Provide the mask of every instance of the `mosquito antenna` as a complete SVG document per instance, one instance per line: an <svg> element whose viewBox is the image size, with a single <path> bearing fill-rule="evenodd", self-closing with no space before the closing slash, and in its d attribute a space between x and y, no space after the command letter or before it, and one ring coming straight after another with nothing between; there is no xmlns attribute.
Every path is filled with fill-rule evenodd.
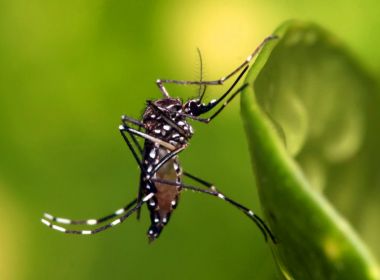
<svg viewBox="0 0 380 280"><path fill-rule="evenodd" d="M204 84L202 88L203 75L203 61L200 49L198 48L197 47L197 52L199 57L200 65L200 82L199 93L199 98L200 102L201 102L205 93L206 89L206 84L205 86Z"/></svg>

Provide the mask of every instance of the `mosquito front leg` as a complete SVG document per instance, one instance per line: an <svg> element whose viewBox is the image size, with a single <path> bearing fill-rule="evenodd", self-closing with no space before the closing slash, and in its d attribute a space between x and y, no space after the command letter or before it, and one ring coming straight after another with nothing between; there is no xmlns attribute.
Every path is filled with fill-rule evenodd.
<svg viewBox="0 0 380 280"><path fill-rule="evenodd" d="M252 54L248 56L246 60L229 74L216 80L208 81L201 81L203 80L197 81L176 80L168 79L160 79L156 81L157 84L161 91L164 95L165 97L169 97L169 96L166 90L163 85L163 84L168 83L170 83L182 85L221 85L230 78L236 74L249 64L250 62L258 53L267 42L273 39L277 38L277 36L275 36L271 35L264 39L260 45L254 50Z"/></svg>
<svg viewBox="0 0 380 280"><path fill-rule="evenodd" d="M208 123L221 113L226 106L239 94L242 90L248 86L248 84L244 84L226 100L224 104L213 114L208 118L200 119L199 120L205 123Z"/></svg>

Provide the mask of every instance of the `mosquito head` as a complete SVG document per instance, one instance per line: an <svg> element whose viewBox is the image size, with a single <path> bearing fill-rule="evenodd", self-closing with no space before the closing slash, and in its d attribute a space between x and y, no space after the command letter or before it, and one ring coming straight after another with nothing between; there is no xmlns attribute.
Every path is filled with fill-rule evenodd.
<svg viewBox="0 0 380 280"><path fill-rule="evenodd" d="M214 107L216 101L212 100L211 102L206 104L202 103L200 98L194 98L196 99L191 99L186 102L183 106L183 111L187 114L194 116L198 116L203 114L210 110L210 108Z"/></svg>

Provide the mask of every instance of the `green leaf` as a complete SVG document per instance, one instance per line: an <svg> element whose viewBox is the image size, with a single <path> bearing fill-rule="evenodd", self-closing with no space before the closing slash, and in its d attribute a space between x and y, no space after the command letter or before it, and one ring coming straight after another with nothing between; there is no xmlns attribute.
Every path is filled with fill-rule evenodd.
<svg viewBox="0 0 380 280"><path fill-rule="evenodd" d="M363 243L347 221L338 212L326 197L324 193L337 187L341 182L335 179L355 175L356 182L364 189L369 175L363 171L367 167L353 168L354 163L364 159L369 153L370 133L365 133L370 127L368 120L373 99L374 87L372 81L335 37L313 24L293 22L284 23L275 33L280 39L270 41L262 50L247 76L248 87L243 91L241 99L242 113L247 135L261 202L266 219L278 241L272 248L279 266L286 279L380 279L379 268Z"/></svg>

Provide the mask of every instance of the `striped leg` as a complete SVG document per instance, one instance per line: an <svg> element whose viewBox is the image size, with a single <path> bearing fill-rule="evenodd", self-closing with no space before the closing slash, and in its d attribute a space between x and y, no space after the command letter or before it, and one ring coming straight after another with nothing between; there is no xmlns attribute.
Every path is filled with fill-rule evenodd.
<svg viewBox="0 0 380 280"><path fill-rule="evenodd" d="M124 114L121 118L123 124L128 126L128 123L134 124L134 125L138 126L139 129L144 128L144 127L143 123L137 120L132 118L125 115ZM140 153L141 155L143 151L143 150L141 146L137 140L134 134L130 133L130 135L134 143L138 149Z"/></svg>
<svg viewBox="0 0 380 280"><path fill-rule="evenodd" d="M130 143L128 139L127 141L127 138L124 132L128 132L134 135L139 136L145 139L154 143L156 143L172 151L176 149L175 146L158 138L151 136L150 135L140 131L134 129L129 127L129 126L125 124L119 126L119 129L123 137L126 141L129 147ZM135 152L134 155L137 161L138 159L137 155Z"/></svg>
<svg viewBox="0 0 380 280"><path fill-rule="evenodd" d="M239 72L244 68L249 65L250 61L255 57L267 42L273 39L275 39L278 37L272 35L264 39L262 43L255 49L251 55L249 55L245 61L229 74L217 80L209 81L202 81L204 80L196 81L175 80L167 79L160 79L156 81L157 86L158 86L164 95L166 97L170 97L169 96L166 90L163 85L163 84L168 83L170 83L182 85L221 85L230 78Z"/></svg>
<svg viewBox="0 0 380 280"><path fill-rule="evenodd" d="M230 103L244 88L248 86L248 84L244 84L233 93L225 102L214 114L207 118L203 118L186 114L181 114L183 115L194 120L208 124L212 120ZM205 107L205 109L202 113L203 114L209 111L211 109L206 108L207 107L214 107L213 105L220 102L224 97L222 96L221 98L216 101L217 100L212 100L209 104L201 105Z"/></svg>
<svg viewBox="0 0 380 280"><path fill-rule="evenodd" d="M201 120L203 122L208 123L216 117L222 111L242 90L248 86L248 84L244 84L230 96L222 106L212 115L208 118Z"/></svg>
<svg viewBox="0 0 380 280"><path fill-rule="evenodd" d="M199 177L193 175L185 171L183 173L184 177L185 176L192 179L197 182L208 188L212 190L216 190L216 187L211 183L199 178Z"/></svg>
<svg viewBox="0 0 380 280"><path fill-rule="evenodd" d="M199 99L199 115L203 115L211 110L226 98L243 76L248 69L248 66L246 66L239 75L238 77L225 93L221 97L216 100L215 99L204 105ZM184 116L201 122L208 123L220 113L247 85L247 83L241 87L235 92L227 100L211 117L207 118L202 118L197 115L193 115L185 113L179 113ZM164 119L175 129L184 137L188 138L188 135L183 129L173 122L171 120L162 109L157 106L151 101L150 104L156 111L160 112Z"/></svg>
<svg viewBox="0 0 380 280"><path fill-rule="evenodd" d="M110 223L92 230L73 230L64 228L60 226L54 224L45 219L41 219L42 223L43 223L47 226L53 229L64 233L71 234L89 235L98 233L108 229L119 224L123 222L131 215L136 211L141 208L142 205L154 196L154 193L149 193L151 194L146 195L136 206L125 213L119 218L114 220Z"/></svg>
<svg viewBox="0 0 380 280"><path fill-rule="evenodd" d="M216 188L211 186L211 190L206 190L196 187L168 180L156 179L156 178L151 180L153 181L170 185L175 186L179 186L185 189L214 196L227 202L231 204L237 208L250 218L257 226L261 231L266 241L267 241L268 237L267 236L268 234L273 243L277 243L277 242L273 234L269 228L262 219L251 210L250 209L231 199L220 192L216 190Z"/></svg>
<svg viewBox="0 0 380 280"><path fill-rule="evenodd" d="M44 213L44 218L49 221L61 224L76 225L97 225L112 219L123 214L128 211L131 207L135 205L138 199L134 199L133 201L128 204L124 207L119 209L113 213L100 218L94 219L78 220L74 220L66 218L56 217L50 214L46 213Z"/></svg>

